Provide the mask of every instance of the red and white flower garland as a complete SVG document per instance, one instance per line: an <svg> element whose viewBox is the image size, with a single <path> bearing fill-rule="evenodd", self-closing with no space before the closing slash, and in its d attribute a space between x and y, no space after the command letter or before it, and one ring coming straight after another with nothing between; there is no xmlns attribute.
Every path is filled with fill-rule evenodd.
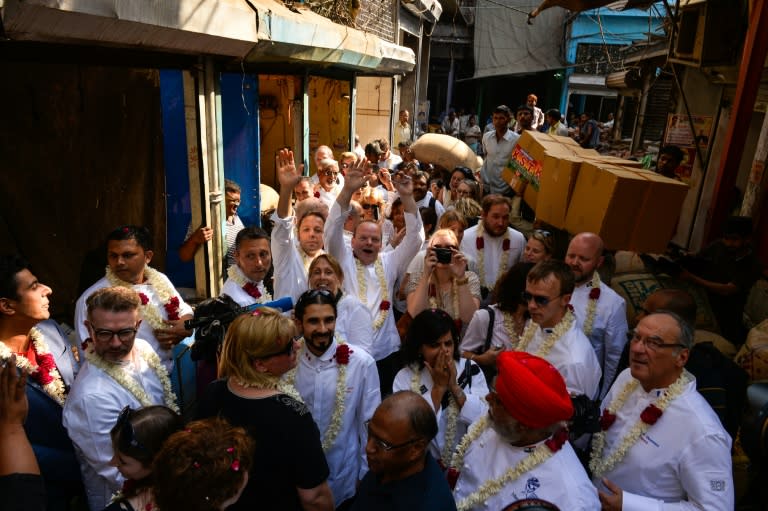
<svg viewBox="0 0 768 511"><path fill-rule="evenodd" d="M66 398L66 388L62 378L56 366L54 358L50 351L41 331L33 327L28 334L38 365L33 365L24 355L16 355L16 365L19 369L27 374L42 387L46 394L60 405L64 405ZM13 352L4 343L0 342L0 360L7 361L13 356Z"/></svg>
<svg viewBox="0 0 768 511"><path fill-rule="evenodd" d="M496 283L488 283L486 280L484 262L484 243L482 222L477 224L476 237L477 261L478 275L481 286L488 288ZM505 253L510 250L510 243L509 230L505 230L502 241L502 251L499 269L497 274L497 278L505 273L508 262L508 258Z"/></svg>
<svg viewBox="0 0 768 511"><path fill-rule="evenodd" d="M247 294L255 299L257 303L266 303L273 300L268 292L261 292L258 287L258 284L252 281L246 277L237 265L230 265L227 271L228 277L231 280L244 290Z"/></svg>
<svg viewBox="0 0 768 511"><path fill-rule="evenodd" d="M179 314L180 300L172 286L169 286L163 278L161 273L149 266L145 266L144 272L146 279L146 285L150 286L162 304L169 321L174 321L179 319ZM149 324L153 330L168 328L157 308L151 303L149 298L146 294L139 292L141 303L140 309L142 316ZM111 286L116 287L122 287L134 289L134 285L128 282L122 280L113 273L110 267L106 267L106 277Z"/></svg>
<svg viewBox="0 0 768 511"><path fill-rule="evenodd" d="M595 269L590 286L589 298L587 306L585 320L582 329L585 335L589 337L593 331L593 327L596 314L597 305L601 292L600 286L601 280L598 272Z"/></svg>

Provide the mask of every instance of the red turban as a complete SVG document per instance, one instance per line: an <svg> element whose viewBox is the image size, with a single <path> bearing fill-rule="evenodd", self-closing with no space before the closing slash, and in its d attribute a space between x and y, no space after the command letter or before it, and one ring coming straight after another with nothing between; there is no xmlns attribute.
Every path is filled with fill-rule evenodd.
<svg viewBox="0 0 768 511"><path fill-rule="evenodd" d="M555 367L543 359L525 352L513 351L504 351L497 357L498 375L496 381L496 391L505 410L518 421L528 427L537 429L546 427L560 421L569 420L573 414L572 403L563 378Z"/></svg>

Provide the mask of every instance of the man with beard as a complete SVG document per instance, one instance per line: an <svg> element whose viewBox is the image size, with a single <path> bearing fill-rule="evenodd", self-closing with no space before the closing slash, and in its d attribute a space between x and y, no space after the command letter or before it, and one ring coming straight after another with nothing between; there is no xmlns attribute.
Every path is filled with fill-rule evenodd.
<svg viewBox="0 0 768 511"><path fill-rule="evenodd" d="M509 217L511 209L511 200L505 197L493 194L483 197L481 220L477 225L464 231L464 235L461 244L461 252L476 261L477 273L480 281L483 300L481 305L485 306L492 302L489 292L495 285L497 279L504 274L506 270L521 260L526 242L523 234L509 227Z"/></svg>
<svg viewBox="0 0 768 511"><path fill-rule="evenodd" d="M422 171L417 171L413 177L413 196L416 203L419 208L426 207L434 210L438 221L445 211L445 209L442 204L433 197L432 193L428 189L428 174Z"/></svg>
<svg viewBox="0 0 768 511"><path fill-rule="evenodd" d="M516 122L515 129L518 134L522 134L523 131L530 130L535 130L532 124L534 117L534 112L532 108L527 105L521 105L517 108L516 115Z"/></svg>
<svg viewBox="0 0 768 511"><path fill-rule="evenodd" d="M539 498L555 504L559 509L571 511L592 511L600 508L598 497L567 438L568 434L563 424L573 415L573 406L563 378L553 366L543 359L527 353L515 351L504 351L497 358L498 375L494 387L487 396L490 412L473 424L454 455L452 467L448 473L449 480L459 475L454 494L459 508L473 511L502 509L507 505L522 498Z"/></svg>
<svg viewBox="0 0 768 511"><path fill-rule="evenodd" d="M269 236L263 229L251 226L240 231L237 236L235 246L235 264L228 269L228 278L221 290L222 294L227 294L242 307L258 303L265 303L272 300L271 296L265 286L264 279L269 271L272 264L272 259Z"/></svg>
<svg viewBox="0 0 768 511"><path fill-rule="evenodd" d="M122 287L109 287L97 290L86 299L87 319L85 323L90 341L86 349L86 360L73 385L63 410L63 422L76 449L90 509L94 511L104 509L112 497L121 487L124 480L112 462L114 456L110 433L125 406L134 409L152 405L164 405L177 411L176 398L172 391L168 374L157 355L147 342L137 337L142 322L139 312L141 301L136 291Z"/></svg>
<svg viewBox="0 0 768 511"><path fill-rule="evenodd" d="M331 159L324 159L320 161L317 174L319 177L319 181L315 188L315 196L325 203L330 208L335 200L341 188L339 177L340 176L338 161Z"/></svg>
<svg viewBox="0 0 768 511"><path fill-rule="evenodd" d="M367 425L368 436L365 450L370 470L361 481L352 510L357 511L455 511L456 507L447 482L439 466L426 447L439 431L433 409L418 393L410 391L399 391L384 399Z"/></svg>
<svg viewBox="0 0 768 511"><path fill-rule="evenodd" d="M343 339L335 334L336 306L332 293L324 289L305 291L298 300L295 307L295 323L302 334L304 347L299 354L295 378L295 385L317 425L321 435L323 449L330 469L328 482L334 498L336 509L347 509L350 503L345 503L354 496L356 486L368 469L365 457L365 446L367 439L366 424L381 401L378 376L374 360L366 351L358 347L361 339ZM347 340L357 347L351 350Z"/></svg>
<svg viewBox="0 0 768 511"><path fill-rule="evenodd" d="M85 291L77 301L75 312L75 328L81 343L89 338L89 331L86 326L87 314L86 299L98 289L109 287L124 287L136 291L141 299L140 312L143 319L139 327L139 337L150 343L163 361L168 370L172 368L172 347L193 333L184 328L184 320L193 318L192 308L186 304L169 279L162 273L148 266L153 256L151 238L148 228L139 226L127 225L116 229L107 236L107 258L108 264L105 277L99 280Z"/></svg>
<svg viewBox="0 0 768 511"><path fill-rule="evenodd" d="M575 275L576 287L571 297L571 301L578 324L591 343L601 367L603 376L600 397L604 396L614 379L623 348L626 342L627 324L625 300L601 280L597 270L604 262L603 254L604 246L602 239L594 233L585 232L576 235L569 244L565 260Z"/></svg>

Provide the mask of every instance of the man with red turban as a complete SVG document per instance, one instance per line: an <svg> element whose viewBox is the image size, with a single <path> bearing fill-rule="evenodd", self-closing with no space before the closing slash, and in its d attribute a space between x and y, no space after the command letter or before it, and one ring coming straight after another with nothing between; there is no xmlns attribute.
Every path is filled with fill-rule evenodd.
<svg viewBox="0 0 768 511"><path fill-rule="evenodd" d="M458 510L498 510L517 500L525 498L541 498L569 511L592 510L601 508L598 497L567 438L568 434L563 424L574 414L571 399L563 379L557 369L544 359L524 352L504 351L497 358L498 373L494 389L488 393L489 414L473 424L459 445L453 458L449 478L459 471L455 492Z"/></svg>

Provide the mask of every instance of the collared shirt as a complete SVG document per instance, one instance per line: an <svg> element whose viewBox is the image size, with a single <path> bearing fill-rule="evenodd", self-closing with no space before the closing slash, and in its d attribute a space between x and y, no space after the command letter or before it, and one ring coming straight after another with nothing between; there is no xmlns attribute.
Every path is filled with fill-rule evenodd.
<svg viewBox="0 0 768 511"><path fill-rule="evenodd" d="M265 301L265 298L258 299L250 295L240 286L231 279L228 279L224 284L221 290L221 294L226 294L232 298L237 304L243 307L255 304L259 300ZM263 298L265 297L267 292L268 292L264 286L263 281L255 283Z"/></svg>
<svg viewBox="0 0 768 511"><path fill-rule="evenodd" d="M418 208L425 207L429 207L431 201L433 197L431 191L427 191L425 197L416 203ZM444 206L439 201L435 200L434 207L438 223L445 210Z"/></svg>
<svg viewBox="0 0 768 511"><path fill-rule="evenodd" d="M98 368L86 362L83 366L72 387L63 410L63 423L75 447L79 461L90 509L103 509L108 504L113 493L119 490L124 480L115 467L110 465L113 453L110 431L114 426L120 413L125 406L137 409L143 406L130 391L120 385L111 377ZM139 354L139 350L152 351L151 346L142 339L136 338L130 356L122 365L134 380L143 388L154 404L164 405L164 398L162 385L155 373Z"/></svg>
<svg viewBox="0 0 768 511"><path fill-rule="evenodd" d="M591 484L570 443L566 442L562 448L545 461L515 480L508 482L498 493L472 509L474 511L484 510L497 511L518 500L525 499L541 499L556 505L560 510L577 511L593 511L601 509L596 490ZM471 443L466 453L454 493L457 503L468 497L487 481L499 478L508 470L527 457L538 444L527 447L517 447L510 445L490 427Z"/></svg>
<svg viewBox="0 0 768 511"><path fill-rule="evenodd" d="M231 223L227 220L225 220L226 259L227 267L236 264L234 256L236 240L236 235L245 227L239 216L235 214Z"/></svg>
<svg viewBox="0 0 768 511"><path fill-rule="evenodd" d="M507 194L511 190L508 184L502 179L501 174L502 170L506 167L510 156L520 136L512 131L508 129L500 141L497 140L495 129L484 134L482 138L482 142L485 158L481 171L483 183L489 185L490 193Z"/></svg>
<svg viewBox="0 0 768 511"><path fill-rule="evenodd" d="M365 450L367 439L366 421L370 420L381 400L377 370L374 359L364 350L352 348L346 370L346 388L341 428L333 445L325 454L330 470L329 483L337 506L354 495L357 481L363 478L368 469ZM305 347L300 354L295 384L324 439L334 412L340 405L336 401L336 392L339 373L339 367L334 358L338 344L337 336L326 352L318 358Z"/></svg>
<svg viewBox="0 0 768 511"><path fill-rule="evenodd" d="M394 284L398 276L404 273L410 260L415 256L424 241L424 234L420 216L406 212L404 216L406 225L406 235L398 247L391 251L379 253L379 259L383 267L390 309L382 326L374 331L370 354L377 360L381 360L399 349L400 343L392 310ZM325 246L329 253L338 259L345 276L343 284L344 292L361 298L357 275L357 268L351 247L344 242L343 225L346 216L337 202L333 204L325 225ZM364 265L362 270L366 294L364 302L374 320L378 316L385 291L381 289L375 269L376 264Z"/></svg>
<svg viewBox="0 0 768 511"><path fill-rule="evenodd" d="M693 510L728 511L734 510L734 491L732 474L731 439L722 426L717 416L705 400L696 390L696 383L693 377L683 393L671 403L658 420L628 451L625 457L603 476L623 489L623 511ZM603 456L609 456L638 421L643 410L660 396L664 389L653 389L648 393L639 385L628 397L623 407L616 411L616 421L606 432L606 444ZM604 406L610 404L632 378L630 369L625 369L617 378L604 400ZM604 491L603 484L595 479L594 484Z"/></svg>
<svg viewBox="0 0 768 511"><path fill-rule="evenodd" d="M393 144L394 148L398 148L398 147L401 142L412 141L411 133L411 129L409 123L402 124L398 121L395 125L394 132L394 139Z"/></svg>
<svg viewBox="0 0 768 511"><path fill-rule="evenodd" d="M91 294L100 289L112 286L105 276L99 280L85 291L77 300L75 312L75 328L81 343L90 336L84 323L87 318L87 311L86 300ZM167 369L171 368L173 364L172 357L172 350L161 349L152 327L148 321L143 320L137 333L137 337L146 340L160 357ZM143 293L149 300L149 304L156 308L161 318L167 320L168 316L165 309L153 287L146 283L133 285L132 289L139 293ZM171 282L165 275L158 271L158 276L173 293L174 297L179 299L178 316L192 315L193 310L183 299Z"/></svg>
<svg viewBox="0 0 768 511"><path fill-rule="evenodd" d="M308 266L313 258L305 255L298 243L295 227L295 216L289 216L281 219L276 212L270 217L274 224L271 235L271 243L272 259L274 267L274 292L276 298L290 296L295 304L298 300L299 296L308 289L308 278L307 274Z"/></svg>
<svg viewBox="0 0 768 511"><path fill-rule="evenodd" d="M616 372L623 348L627 341L626 334L628 330L626 315L626 305L624 299L606 284L601 282L599 295L592 331L588 337L603 371L603 383L600 396L605 396L616 375ZM586 316L591 288L591 280L585 284L576 287L571 297L570 303L573 307L579 327L583 329L583 324Z"/></svg>
<svg viewBox="0 0 768 511"><path fill-rule="evenodd" d="M568 130L566 126L562 123L558 121L554 124L550 126L547 132L549 135L568 136Z"/></svg>
<svg viewBox="0 0 768 511"><path fill-rule="evenodd" d="M467 431L469 425L486 413L488 408L484 397L488 394L488 387L483 373L477 365L466 359L454 362L458 379L466 369L472 373L466 385L462 389L466 397L466 401L457 416L455 434L450 452L452 453ZM445 436L447 427L447 413L441 406L436 415L438 424L438 432L435 438L429 444L430 453L437 459L441 459L441 454L446 442ZM425 399L434 410L435 405L432 399L431 393L434 383L428 370L421 368L418 382L419 388L417 392ZM397 373L393 385L393 392L404 390L412 390L412 383L414 372L414 366L406 366ZM443 460L445 466L449 465L450 460Z"/></svg>
<svg viewBox="0 0 768 511"><path fill-rule="evenodd" d="M336 304L337 308L337 315L335 327L336 333L344 339L351 345L360 347L365 349L367 353L371 353L374 333L369 309L364 306L356 296L344 293Z"/></svg>
<svg viewBox="0 0 768 511"><path fill-rule="evenodd" d="M330 209L335 202L336 198L342 189L342 185L337 184L332 187L330 191L326 191L322 186L317 186L315 193L315 196L321 200L325 204L326 204Z"/></svg>
<svg viewBox="0 0 768 511"><path fill-rule="evenodd" d="M540 107L534 106L533 109L534 110L532 118L531 128L534 130L538 130L539 127L543 125L545 121L545 117L544 113Z"/></svg>
<svg viewBox="0 0 768 511"><path fill-rule="evenodd" d="M523 234L508 226L507 231L509 235L510 245L509 250L503 251L503 236L494 237L489 235L484 228L483 257L483 274L477 273L483 287L493 288L497 279L501 276L499 272L503 258L507 259L506 270L508 270L521 260L526 242ZM476 262L480 260L476 243L478 226L465 230L460 248L462 253L466 254L473 258Z"/></svg>
<svg viewBox="0 0 768 511"><path fill-rule="evenodd" d="M601 368L588 340L575 323L554 345L550 351L542 357L555 367L564 378L569 393L583 394L592 399L597 396L601 375ZM548 329L537 328L534 336L525 351L532 354L536 354L551 333Z"/></svg>

